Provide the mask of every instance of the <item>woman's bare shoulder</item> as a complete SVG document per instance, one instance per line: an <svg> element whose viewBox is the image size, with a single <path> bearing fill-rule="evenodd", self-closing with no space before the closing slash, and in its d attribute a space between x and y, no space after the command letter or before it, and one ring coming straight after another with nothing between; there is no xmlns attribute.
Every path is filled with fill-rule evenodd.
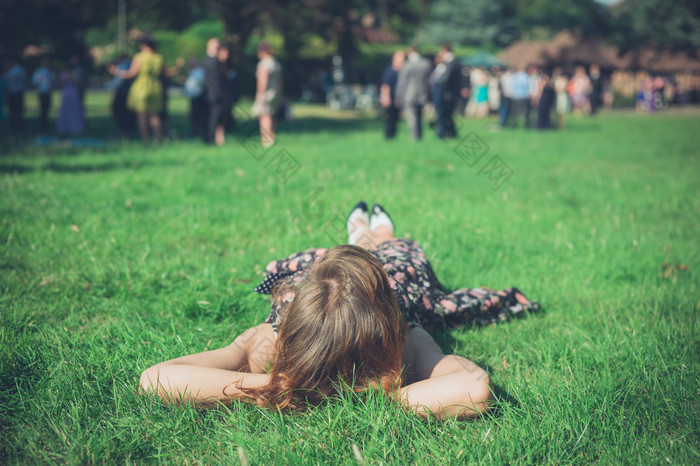
<svg viewBox="0 0 700 466"><path fill-rule="evenodd" d="M244 345L247 351L249 368L250 372L259 373L265 372L269 363L271 363L273 358L276 338L271 324L264 323L247 330L234 341L231 345Z"/></svg>

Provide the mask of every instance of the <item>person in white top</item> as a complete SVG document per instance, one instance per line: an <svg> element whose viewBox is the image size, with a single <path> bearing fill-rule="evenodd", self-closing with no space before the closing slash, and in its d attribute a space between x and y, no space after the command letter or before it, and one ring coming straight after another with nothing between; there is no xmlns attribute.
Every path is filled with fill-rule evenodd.
<svg viewBox="0 0 700 466"><path fill-rule="evenodd" d="M255 102L252 108L252 112L254 116L258 116L260 125L261 141L263 148L268 148L274 145L276 139L275 130L275 114L281 99L282 89L282 84L281 67L278 61L274 57L270 47L265 41L259 45L258 52L259 61L256 73L257 82Z"/></svg>

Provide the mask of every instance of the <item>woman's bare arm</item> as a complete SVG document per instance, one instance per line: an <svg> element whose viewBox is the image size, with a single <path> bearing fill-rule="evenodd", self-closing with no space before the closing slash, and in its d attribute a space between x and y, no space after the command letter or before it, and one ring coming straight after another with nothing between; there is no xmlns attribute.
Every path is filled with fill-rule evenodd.
<svg viewBox="0 0 700 466"><path fill-rule="evenodd" d="M424 416L451 417L461 419L474 418L489 409L492 399L491 384L488 374L474 363L463 357L443 354L431 336L422 328L412 328L407 341L406 355L413 361L418 381L402 388L401 397L416 414Z"/></svg>
<svg viewBox="0 0 700 466"><path fill-rule="evenodd" d="M140 67L140 60L137 56L132 59L129 69L120 71L113 65L110 68L110 72L114 74L123 79L130 79L134 77L138 74Z"/></svg>
<svg viewBox="0 0 700 466"><path fill-rule="evenodd" d="M152 366L143 372L140 379L140 385L143 390L156 393L164 402L174 402L191 401L199 403L227 402L241 397L243 393L238 387L248 388L263 386L269 383L269 375L265 374L267 363L271 361L274 349L274 336L270 324L262 324L248 330L235 339L230 345L219 349L181 357Z"/></svg>
<svg viewBox="0 0 700 466"><path fill-rule="evenodd" d="M269 70L262 66L258 66L258 76L256 90L256 100L265 98L263 97L267 89L269 78Z"/></svg>

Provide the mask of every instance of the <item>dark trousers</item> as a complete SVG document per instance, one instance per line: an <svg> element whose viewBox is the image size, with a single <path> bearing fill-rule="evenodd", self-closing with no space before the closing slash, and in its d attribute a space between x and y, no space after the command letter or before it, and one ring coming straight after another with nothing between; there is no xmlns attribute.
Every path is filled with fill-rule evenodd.
<svg viewBox="0 0 700 466"><path fill-rule="evenodd" d="M235 103L230 103L232 104L227 104L226 108L225 121L225 128L226 132L233 134L236 130L236 126L237 122L235 118L235 114L234 109Z"/></svg>
<svg viewBox="0 0 700 466"><path fill-rule="evenodd" d="M551 120L550 116L551 112L551 105L539 105L537 111L537 129L551 129Z"/></svg>
<svg viewBox="0 0 700 466"><path fill-rule="evenodd" d="M22 131L24 127L23 110L24 112L24 93L19 93L15 94L8 94L9 123L10 130L15 131Z"/></svg>
<svg viewBox="0 0 700 466"><path fill-rule="evenodd" d="M136 114L128 109L127 109L126 104L128 93L131 83L124 81L116 90L112 103L112 114L119 130L125 136L135 131L136 129Z"/></svg>
<svg viewBox="0 0 700 466"><path fill-rule="evenodd" d="M509 97L502 96L498 112L498 118L499 126L504 127L507 125L508 120L511 110L512 99L508 98Z"/></svg>
<svg viewBox="0 0 700 466"><path fill-rule="evenodd" d="M47 93L40 93L38 94L40 106L40 126L42 131L48 131L49 127L48 120L48 115L51 105L51 92Z"/></svg>
<svg viewBox="0 0 700 466"><path fill-rule="evenodd" d="M441 101L438 112L438 137L443 138L453 138L457 136L457 132L455 126L453 118L455 103L454 101Z"/></svg>
<svg viewBox="0 0 700 466"><path fill-rule="evenodd" d="M547 129L551 128L551 118L550 118L552 107L554 103L555 97L554 91L551 86L546 86L543 90L538 103L537 110L537 119L536 123L538 129Z"/></svg>
<svg viewBox="0 0 700 466"><path fill-rule="evenodd" d="M384 134L386 139L390 139L394 138L396 134L399 116L399 109L392 104L389 107L385 108L385 117Z"/></svg>
<svg viewBox="0 0 700 466"><path fill-rule="evenodd" d="M203 94L200 96L190 99L190 124L193 137L200 138L206 141L208 136L208 105L206 101L206 96Z"/></svg>
<svg viewBox="0 0 700 466"><path fill-rule="evenodd" d="M530 125L530 101L529 97L524 99L512 99L513 109L512 113L513 117L513 126L517 126L520 114L524 115L524 127L529 129Z"/></svg>
<svg viewBox="0 0 700 466"><path fill-rule="evenodd" d="M207 135L206 142L211 144L215 142L215 131L216 127L220 125L225 123L226 105L220 102L209 102L209 110L207 130Z"/></svg>
<svg viewBox="0 0 700 466"><path fill-rule="evenodd" d="M591 115L593 115L597 113L601 106L601 102L600 95L594 93L589 96L590 100L591 110Z"/></svg>

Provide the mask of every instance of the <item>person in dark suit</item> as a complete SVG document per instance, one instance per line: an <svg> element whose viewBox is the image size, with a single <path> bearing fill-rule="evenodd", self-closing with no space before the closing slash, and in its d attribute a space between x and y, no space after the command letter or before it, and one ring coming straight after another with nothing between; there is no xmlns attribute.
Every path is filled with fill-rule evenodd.
<svg viewBox="0 0 700 466"><path fill-rule="evenodd" d="M444 70L439 79L439 106L437 106L437 133L439 138L453 138L457 136L457 133L453 118L453 114L457 103L460 96L462 76L460 63L454 57L451 51L451 46L445 42L442 46L439 52Z"/></svg>
<svg viewBox="0 0 700 466"><path fill-rule="evenodd" d="M597 64L593 64L590 68L590 72L591 90L589 98L590 99L591 115L595 115L601 107L602 103L602 82L601 77L600 68Z"/></svg>
<svg viewBox="0 0 700 466"><path fill-rule="evenodd" d="M392 58L392 62L384 71L382 77L382 83L380 89L380 101L385 113L385 124L384 133L386 139L393 139L396 133L397 125L400 111L396 104L396 87L398 79L398 74L402 67L405 60L405 55L403 51L396 51Z"/></svg>
<svg viewBox="0 0 700 466"><path fill-rule="evenodd" d="M540 79L539 85L540 87L538 104L537 105L537 128L541 130L544 129L551 129L551 111L555 101L555 93L549 76L545 74Z"/></svg>
<svg viewBox="0 0 700 466"><path fill-rule="evenodd" d="M428 100L428 83L432 69L432 65L428 59L421 56L418 52L417 46L413 45L409 47L407 60L399 73L396 91L396 102L403 110L411 136L414 140L418 140L422 138L422 114L423 108Z"/></svg>
<svg viewBox="0 0 700 466"><path fill-rule="evenodd" d="M203 64L205 79L205 87L206 99L208 106L208 120L206 138L206 143L211 144L216 143L219 147L225 143L225 129L224 127L227 109L226 92L226 82L218 57L220 42L218 38L210 38L207 43L207 56Z"/></svg>

